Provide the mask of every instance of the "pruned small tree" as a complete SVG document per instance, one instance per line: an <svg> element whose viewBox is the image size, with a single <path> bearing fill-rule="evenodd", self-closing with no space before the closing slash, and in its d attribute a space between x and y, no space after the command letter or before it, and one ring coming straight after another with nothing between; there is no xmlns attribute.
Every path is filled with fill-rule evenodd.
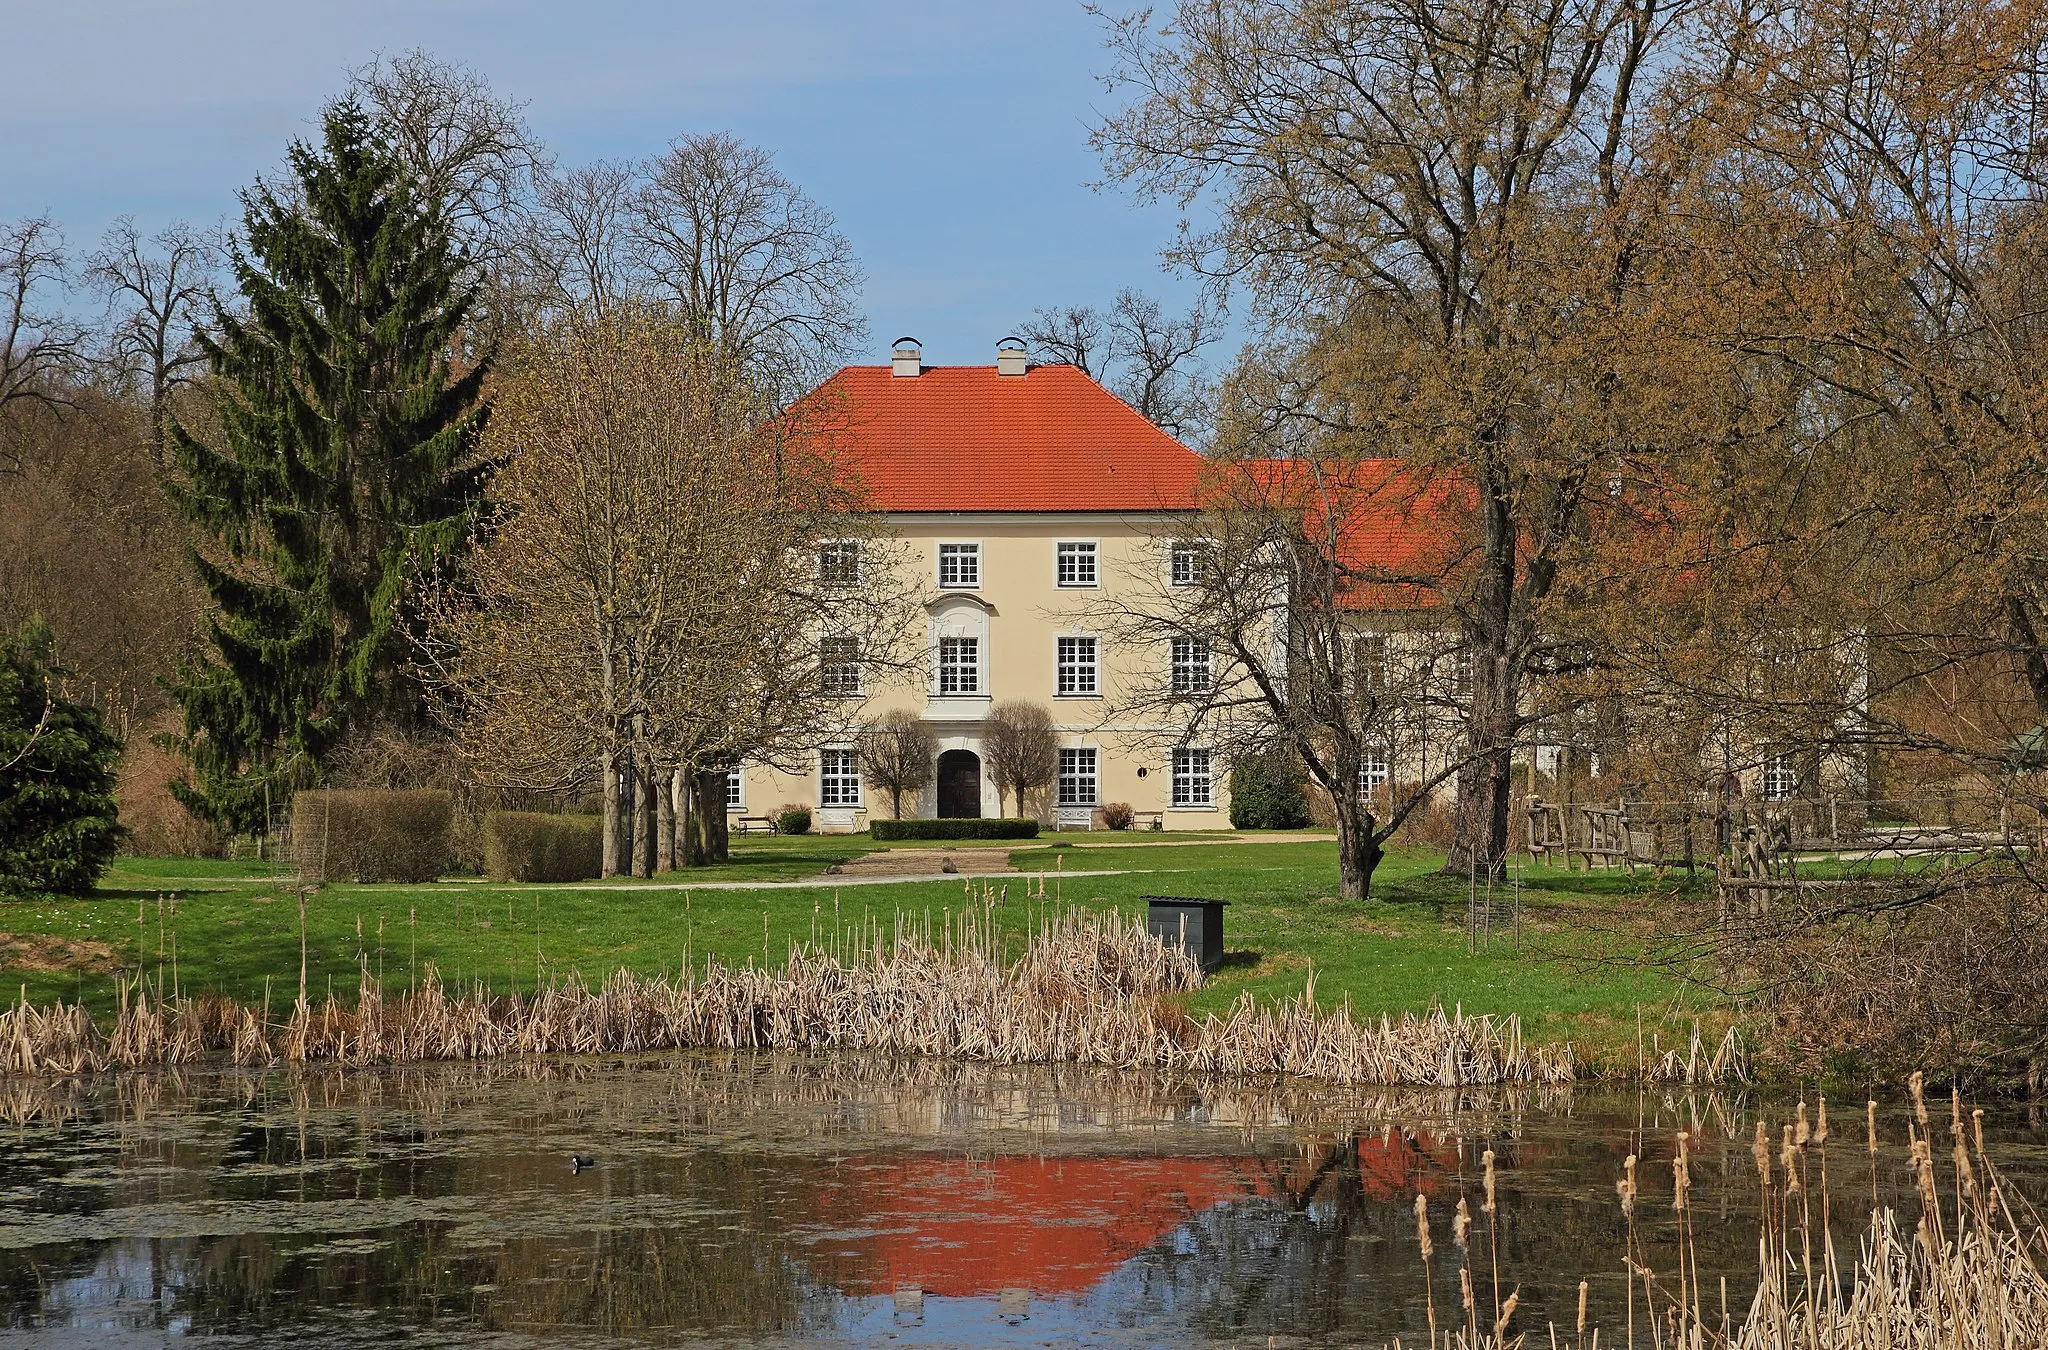
<svg viewBox="0 0 2048 1350"><path fill-rule="evenodd" d="M999 810L1006 794L1015 802L1018 817L1024 814L1026 793L1050 785L1057 779L1059 763L1059 741L1051 713L1043 705L1023 700L1012 700L995 705L985 723L983 751L990 775L998 789Z"/></svg>
<svg viewBox="0 0 2048 1350"><path fill-rule="evenodd" d="M938 742L929 725L911 710L896 709L882 715L863 729L859 741L860 764L868 781L890 794L893 818L902 819L902 801L905 794L917 794L934 781Z"/></svg>

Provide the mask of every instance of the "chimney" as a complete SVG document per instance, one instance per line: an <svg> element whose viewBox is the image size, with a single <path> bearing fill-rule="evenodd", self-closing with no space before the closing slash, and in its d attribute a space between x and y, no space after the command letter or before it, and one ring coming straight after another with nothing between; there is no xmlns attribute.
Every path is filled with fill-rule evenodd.
<svg viewBox="0 0 2048 1350"><path fill-rule="evenodd" d="M1000 376L1024 376L1028 368L1028 356L1025 343L1017 336L1007 336L997 343L996 368Z"/></svg>
<svg viewBox="0 0 2048 1350"><path fill-rule="evenodd" d="M900 337L893 343L891 359L892 375L898 377L916 377L922 372L921 343L915 337Z"/></svg>

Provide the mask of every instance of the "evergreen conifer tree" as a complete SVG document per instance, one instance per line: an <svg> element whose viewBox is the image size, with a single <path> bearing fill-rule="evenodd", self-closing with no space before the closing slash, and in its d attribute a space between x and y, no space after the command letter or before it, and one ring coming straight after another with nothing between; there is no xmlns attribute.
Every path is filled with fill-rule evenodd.
<svg viewBox="0 0 2048 1350"><path fill-rule="evenodd" d="M90 891L113 858L120 840L113 792L120 744L93 708L55 695L51 631L39 621L32 621L10 640L0 640L0 891L79 893Z"/></svg>
<svg viewBox="0 0 2048 1350"><path fill-rule="evenodd" d="M204 439L180 425L169 429L178 476L171 493L195 528L194 564L212 602L204 652L173 681L195 777L179 794L194 811L232 830L264 829L264 803L317 779L324 759L345 730L369 725L416 727L425 716L419 689L406 671L411 586L446 563L467 539L489 471L474 452L488 410L481 396L488 356L457 372L450 357L477 294L439 202L419 195L361 107L346 99L326 112L322 145L294 144L289 155L293 189L279 194L261 182L243 193L243 236L231 259L243 305L216 308L216 334L201 334L214 380L218 432Z"/></svg>

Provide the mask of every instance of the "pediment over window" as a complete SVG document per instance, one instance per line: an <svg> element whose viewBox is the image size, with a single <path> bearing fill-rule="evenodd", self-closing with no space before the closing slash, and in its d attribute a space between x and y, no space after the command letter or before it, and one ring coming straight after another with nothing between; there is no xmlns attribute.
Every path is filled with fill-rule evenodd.
<svg viewBox="0 0 2048 1350"><path fill-rule="evenodd" d="M946 611L959 608L972 608L993 616L997 613L995 606L978 595L965 592L947 592L933 597L924 604L927 612L935 617Z"/></svg>

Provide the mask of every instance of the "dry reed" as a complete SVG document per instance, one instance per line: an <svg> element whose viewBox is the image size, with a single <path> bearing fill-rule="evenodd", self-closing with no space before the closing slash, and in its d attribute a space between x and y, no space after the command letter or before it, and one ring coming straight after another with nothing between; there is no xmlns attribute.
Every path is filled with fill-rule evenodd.
<svg viewBox="0 0 2048 1350"><path fill-rule="evenodd" d="M1639 1312L1655 1350L2035 1350L2048 1345L2048 1226L2020 1200L2023 1220L1984 1145L1981 1111L1965 1120L1959 1095L1952 1093L1947 1123L1950 1188L1944 1200L1933 1122L1919 1074L1913 1075L1907 1147L1920 1214L1910 1223L1874 1201L1864 1230L1846 1262L1831 1226L1826 1176L1828 1130L1824 1098L1810 1123L1805 1102L1780 1130L1774 1155L1769 1127L1759 1120L1753 1152L1759 1199L1759 1281L1747 1313L1738 1325L1730 1317L1723 1280L1717 1301L1702 1285L1690 1222L1692 1182L1689 1133L1679 1132L1673 1163L1672 1208L1678 1217L1678 1264L1663 1284L1640 1259L1637 1159L1630 1155L1616 1187L1627 1233L1622 1262L1630 1277L1627 1327L1616 1343L1637 1344ZM1543 1332L1511 1327L1517 1300L1498 1296L1490 1332L1472 1309L1462 1328L1430 1335L1431 1350L1515 1350L1524 1346L1598 1347L1586 1324L1587 1282L1580 1283L1577 1325L1568 1336L1553 1324ZM1873 1161L1880 1150L1873 1102L1866 1136ZM1470 1310L1475 1273L1468 1259L1459 1274ZM1425 1272L1432 1252L1426 1236L1419 1246ZM1490 1210L1493 1178L1489 1152L1487 1183Z"/></svg>
<svg viewBox="0 0 2048 1350"><path fill-rule="evenodd" d="M1312 976L1301 994L1269 1005L1244 995L1223 1014L1191 1019L1168 996L1197 988L1201 972L1183 953L1151 939L1137 923L1075 909L1044 919L1012 960L993 905L964 908L935 928L904 919L819 943L793 947L779 969L707 960L677 981L618 972L594 989L572 974L508 996L477 987L452 992L430 969L416 989L387 998L366 970L355 1003L300 998L280 1024L254 1008L216 997L182 999L140 979L124 982L111 1030L103 1032L81 1007L20 1005L0 1015L0 1073L69 1074L102 1069L176 1066L219 1055L241 1065L330 1062L356 1065L710 1047L761 1050L845 1050L964 1058L1002 1064L1051 1061L1241 1074L1288 1073L1339 1082L1449 1086L1568 1082L1575 1076L1569 1047L1528 1046L1516 1021L1442 1011L1367 1020L1315 1006Z"/></svg>

